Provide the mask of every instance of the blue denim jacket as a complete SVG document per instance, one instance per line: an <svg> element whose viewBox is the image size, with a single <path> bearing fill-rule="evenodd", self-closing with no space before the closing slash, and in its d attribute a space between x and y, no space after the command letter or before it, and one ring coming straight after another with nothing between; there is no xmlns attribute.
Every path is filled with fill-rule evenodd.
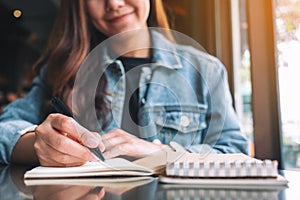
<svg viewBox="0 0 300 200"><path fill-rule="evenodd" d="M166 144L174 140L190 151L200 153L248 153L248 140L241 134L238 120L232 105L232 101L228 85L226 70L219 60L190 46L178 45L170 42L157 32L152 32L153 44L153 63L142 67L140 76L139 97L139 137L152 141L157 139ZM49 90L42 70L39 77L34 78L32 89L26 97L17 100L6 107L0 117L0 163L10 163L11 153L23 130L31 125L40 124L48 114L43 111L42 107ZM121 127L122 117L126 87L123 66L121 62L102 52L103 64L110 66L104 71L108 81L107 94L115 94L107 97L111 105L113 119L102 133Z"/></svg>

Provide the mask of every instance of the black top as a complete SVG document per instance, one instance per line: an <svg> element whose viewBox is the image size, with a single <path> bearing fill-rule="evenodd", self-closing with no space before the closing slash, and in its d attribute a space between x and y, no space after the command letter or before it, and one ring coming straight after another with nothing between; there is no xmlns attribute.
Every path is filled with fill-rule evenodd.
<svg viewBox="0 0 300 200"><path fill-rule="evenodd" d="M139 97L139 82L141 70L142 66L151 62L151 58L145 58L125 57L122 56L118 58L123 64L126 73L125 78L126 76L126 84L125 99L123 112L121 128L126 131L132 134L137 136L139 132L138 123L139 100L138 95Z"/></svg>

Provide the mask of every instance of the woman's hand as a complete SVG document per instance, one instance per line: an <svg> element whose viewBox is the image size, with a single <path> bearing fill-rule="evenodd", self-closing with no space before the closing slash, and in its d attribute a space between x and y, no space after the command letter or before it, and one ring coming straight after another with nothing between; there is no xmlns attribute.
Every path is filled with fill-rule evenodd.
<svg viewBox="0 0 300 200"><path fill-rule="evenodd" d="M35 150L39 160L40 164L44 166L74 166L81 165L89 161L93 161L97 160L96 156L92 153L90 151L87 147L93 148L98 147L103 151L104 150L104 146L98 133L92 132L89 131L80 125L72 118L59 114L50 114L43 123L38 126L35 130L36 139L34 145Z"/></svg>
<svg viewBox="0 0 300 200"><path fill-rule="evenodd" d="M104 157L108 159L111 158L119 156L127 156L135 158L139 158L144 157L153 153L163 150L167 145L157 144L143 140L120 129L116 129L110 131L102 136L102 140L105 147Z"/></svg>

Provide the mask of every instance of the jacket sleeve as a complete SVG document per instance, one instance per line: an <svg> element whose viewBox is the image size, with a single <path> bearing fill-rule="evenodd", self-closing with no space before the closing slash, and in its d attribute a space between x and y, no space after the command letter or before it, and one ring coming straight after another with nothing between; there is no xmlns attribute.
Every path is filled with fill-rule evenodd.
<svg viewBox="0 0 300 200"><path fill-rule="evenodd" d="M23 98L18 99L5 107L0 117L0 164L8 164L11 160L12 150L22 134L22 130L30 126L35 125L40 123L45 119L46 114L43 110L43 106L47 97L49 94L49 88L45 81L44 76L44 72L45 71L41 70L40 76L36 77L33 81L32 87L28 94Z"/></svg>
<svg viewBox="0 0 300 200"><path fill-rule="evenodd" d="M232 103L232 99L229 88L228 83L226 69L217 58L214 62L208 62L206 69L206 81L208 89L207 99L208 105L208 110L206 115L206 119L207 127L203 132L204 135L202 143L203 144L193 145L188 148L189 151L199 153L243 153L248 154L248 141L245 137L241 132L238 120L234 109Z"/></svg>

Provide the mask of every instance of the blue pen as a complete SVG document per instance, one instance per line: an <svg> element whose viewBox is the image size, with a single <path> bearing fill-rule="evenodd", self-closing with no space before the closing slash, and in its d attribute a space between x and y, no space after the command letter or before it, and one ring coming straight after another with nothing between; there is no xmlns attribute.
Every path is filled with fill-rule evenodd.
<svg viewBox="0 0 300 200"><path fill-rule="evenodd" d="M78 121L75 116L66 106L58 97L53 97L51 101L53 106L54 106L55 110L60 113L69 117L71 117L75 119L78 123ZM100 160L105 161L105 159L102 153L98 147L94 148L91 148L87 147L90 151L96 155Z"/></svg>

